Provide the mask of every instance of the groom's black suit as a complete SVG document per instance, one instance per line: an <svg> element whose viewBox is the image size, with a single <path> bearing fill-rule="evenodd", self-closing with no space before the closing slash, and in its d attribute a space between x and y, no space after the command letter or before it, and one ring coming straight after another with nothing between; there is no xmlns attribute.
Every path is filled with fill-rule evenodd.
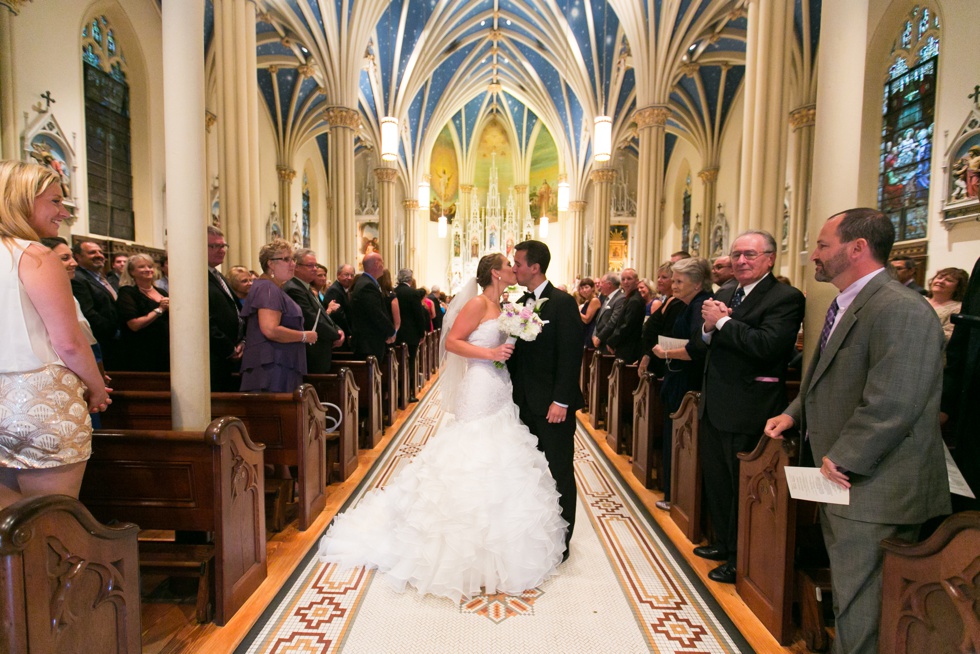
<svg viewBox="0 0 980 654"><path fill-rule="evenodd" d="M514 352L508 363L513 385L513 396L521 420L538 439L538 448L544 453L559 493L562 516L569 524L566 536L566 547L570 540L574 525L576 501L576 491L573 462L574 452L575 412L584 405L578 379L583 349L583 326L578 308L573 298L548 282L540 295L547 300L540 309L540 318L548 322L534 342L517 341ZM553 401L567 406L566 419L561 423L552 424L547 421L547 413ZM524 304L533 294L527 293L518 304Z"/></svg>

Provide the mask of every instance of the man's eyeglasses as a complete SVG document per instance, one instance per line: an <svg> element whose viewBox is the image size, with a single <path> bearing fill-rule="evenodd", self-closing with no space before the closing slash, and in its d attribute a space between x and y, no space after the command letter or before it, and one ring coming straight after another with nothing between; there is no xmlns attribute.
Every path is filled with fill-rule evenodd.
<svg viewBox="0 0 980 654"><path fill-rule="evenodd" d="M315 268L316 264L297 263L296 266L298 267Z"/></svg>
<svg viewBox="0 0 980 654"><path fill-rule="evenodd" d="M743 257L748 261L753 261L765 254L772 254L774 251L755 252L757 251L733 251L730 255L731 260L734 262Z"/></svg>
<svg viewBox="0 0 980 654"><path fill-rule="evenodd" d="M208 248L211 249L227 249L230 247L226 244L208 244Z"/></svg>

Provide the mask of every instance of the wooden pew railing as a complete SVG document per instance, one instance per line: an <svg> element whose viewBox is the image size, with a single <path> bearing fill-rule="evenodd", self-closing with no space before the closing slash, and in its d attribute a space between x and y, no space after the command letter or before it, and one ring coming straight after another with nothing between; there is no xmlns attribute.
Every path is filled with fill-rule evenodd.
<svg viewBox="0 0 980 654"><path fill-rule="evenodd" d="M637 387L633 394L633 430L632 471L635 477L641 481L646 488L662 489L663 472L662 467L663 407L660 397L660 381L654 374L646 373L639 380Z"/></svg>
<svg viewBox="0 0 980 654"><path fill-rule="evenodd" d="M633 396L639 381L637 364L627 364L621 359L615 359L608 377L607 442L610 448L617 453L633 452L633 427L632 418Z"/></svg>
<svg viewBox="0 0 980 654"><path fill-rule="evenodd" d="M334 372L327 374L305 375L304 383L311 385L324 405L328 433L333 423L340 421L335 427L339 437L334 440L327 440L329 481L343 481L349 478L358 466L358 411L360 391L350 368L342 364ZM340 410L340 416L333 416L333 406ZM336 442L336 449L331 445Z"/></svg>
<svg viewBox="0 0 980 654"><path fill-rule="evenodd" d="M583 409L587 414L589 411L590 387L590 371L595 349L590 347L587 347L583 349L583 355L579 375L579 383L584 402Z"/></svg>
<svg viewBox="0 0 980 654"><path fill-rule="evenodd" d="M882 542L884 552L882 608L878 648L880 654L916 654L924 652L980 652L980 511L965 511L948 517L929 538L922 542L913 544L891 538Z"/></svg>
<svg viewBox="0 0 980 654"><path fill-rule="evenodd" d="M381 363L382 395L382 411L383 423L385 427L391 426L394 421L398 407L399 375L400 366L395 349L389 346L386 352L384 359Z"/></svg>
<svg viewBox="0 0 980 654"><path fill-rule="evenodd" d="M0 602L0 652L42 654L57 652L101 652L119 654L138 654L141 650L140 605L140 581L137 547L138 526L129 524L108 527L97 522L81 503L69 496L51 495L24 499L0 511L0 591L4 601Z"/></svg>
<svg viewBox="0 0 980 654"><path fill-rule="evenodd" d="M306 530L325 507L328 478L326 459L326 435L324 410L313 386L303 384L293 393L211 393L211 415L234 416L242 420L252 440L265 446L265 463L297 467L299 530ZM105 429L152 430L170 430L172 423L172 398L170 392L148 391L114 391L112 408L101 415ZM284 508L281 503L272 514L272 529L279 532L284 526ZM284 480L283 501L291 500L293 480Z"/></svg>
<svg viewBox="0 0 980 654"><path fill-rule="evenodd" d="M615 357L601 354L600 350L595 350L590 367L589 419L594 430L607 425L608 379Z"/></svg>
<svg viewBox="0 0 980 654"><path fill-rule="evenodd" d="M422 339L419 345L419 350L417 356L416 376L413 380L413 392L417 397L426 381L431 377L430 366L430 356L429 349L431 340L430 336L431 332L428 332Z"/></svg>
<svg viewBox="0 0 980 654"><path fill-rule="evenodd" d="M701 393L692 391L686 394L678 410L669 416L673 420L672 443L671 505L670 516L691 543L700 543L702 534L701 502L702 486L702 475L699 457L699 427L698 408Z"/></svg>
<svg viewBox="0 0 980 654"><path fill-rule="evenodd" d="M267 576L264 503L263 445L252 443L241 420L226 417L214 420L204 432L144 431L96 431L93 436L93 454L87 465L79 498L99 521L117 520L133 522L143 529L212 532L214 565L203 589L208 592L213 582L214 620L219 626L225 624ZM199 594L198 619L207 622L208 601ZM202 546L175 544L168 544L171 555ZM142 558L140 564L154 566L162 561L158 558Z"/></svg>
<svg viewBox="0 0 980 654"><path fill-rule="evenodd" d="M359 389L359 409L358 413L359 433L359 447L366 449L374 449L380 442L383 435L382 404L382 378L380 365L374 356L369 356L364 360L350 358L353 354L347 353L335 353L334 364L349 368L353 373L355 382ZM337 356L342 354L346 357L342 359Z"/></svg>

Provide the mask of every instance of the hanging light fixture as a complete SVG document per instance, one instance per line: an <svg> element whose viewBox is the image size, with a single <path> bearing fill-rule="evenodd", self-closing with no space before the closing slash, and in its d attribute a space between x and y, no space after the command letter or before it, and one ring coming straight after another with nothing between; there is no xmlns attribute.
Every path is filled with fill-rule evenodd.
<svg viewBox="0 0 980 654"><path fill-rule="evenodd" d="M549 218L545 215L541 215L539 223L539 234L540 238L547 238L549 231Z"/></svg>
<svg viewBox="0 0 980 654"><path fill-rule="evenodd" d="M570 194L570 188L565 175L560 175L557 186L557 208L559 212L565 212L569 210Z"/></svg>
<svg viewBox="0 0 980 654"><path fill-rule="evenodd" d="M608 116L600 115L595 118L594 141L594 159L598 162L607 162L611 157L611 139L612 119Z"/></svg>
<svg viewBox="0 0 980 654"><path fill-rule="evenodd" d="M448 231L448 223L447 218L444 214L439 216L438 221L438 238L446 238Z"/></svg>
<svg viewBox="0 0 980 654"><path fill-rule="evenodd" d="M431 205L430 184L430 176L425 174L418 186L418 198L419 210L428 211Z"/></svg>
<svg viewBox="0 0 980 654"><path fill-rule="evenodd" d="M398 157L398 118L387 116L381 119L381 158L385 161L395 161Z"/></svg>

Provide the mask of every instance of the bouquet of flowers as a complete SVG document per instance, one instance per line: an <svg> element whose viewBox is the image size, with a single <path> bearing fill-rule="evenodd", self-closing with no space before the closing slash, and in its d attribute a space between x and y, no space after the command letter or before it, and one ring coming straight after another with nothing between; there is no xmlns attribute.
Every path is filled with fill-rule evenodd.
<svg viewBox="0 0 980 654"><path fill-rule="evenodd" d="M519 305L512 303L508 303L503 306L502 311L497 320L500 330L508 335L506 342L511 345L515 344L518 339L530 342L536 339L547 322L540 318L540 309L548 298L543 298L536 300L532 297L525 305ZM506 367L504 362L496 361L495 366L499 368Z"/></svg>

